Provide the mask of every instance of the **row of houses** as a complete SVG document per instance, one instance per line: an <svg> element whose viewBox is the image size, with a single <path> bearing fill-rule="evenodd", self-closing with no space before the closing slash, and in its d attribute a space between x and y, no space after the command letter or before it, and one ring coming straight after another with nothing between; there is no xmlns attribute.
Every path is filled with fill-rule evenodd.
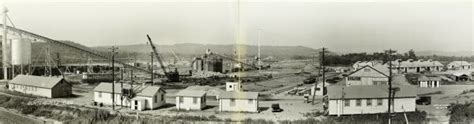
<svg viewBox="0 0 474 124"><path fill-rule="evenodd" d="M112 85L112 83L102 82L94 88L93 98L94 104L99 106L112 105L127 107L133 110L139 110L137 111L158 109L166 104L166 92L161 86L143 85L132 85L125 83ZM51 98L70 97L72 94L72 84L69 83L62 78L58 77L48 77L24 75L19 75L9 82L8 88L9 90L43 97ZM242 85L237 82L229 82L226 84L227 90L219 93L216 98L219 104L219 111L248 112L258 112L258 102L259 92L246 92L242 91ZM201 110L206 107L207 95L205 91L187 89L179 91L176 95L176 110Z"/></svg>
<svg viewBox="0 0 474 124"><path fill-rule="evenodd" d="M444 70L445 66L440 62L431 60L432 59L426 60L421 59L417 60L409 59L405 61L398 59L399 60L392 61L392 70L396 72L403 73L417 73L427 71L440 71ZM468 70L472 69L472 65L469 62L465 61L453 61L446 65L447 70ZM365 66L373 66L382 65L381 61L359 61L353 64L354 71L355 70L359 69ZM388 63L383 64L383 65L389 67Z"/></svg>
<svg viewBox="0 0 474 124"><path fill-rule="evenodd" d="M112 96L115 96L115 105L122 106L131 107L131 109L140 111L145 110L151 110L156 109L166 104L166 98L165 100L166 93L163 89L157 86L150 86L140 85L134 86L126 85L122 86L118 84L115 85L115 95L112 95L111 83L100 83L94 90L94 103L102 105L112 105ZM259 94L256 92L245 92L238 90L233 89L230 91L224 91L220 93L216 98L219 104L219 111L242 112L258 112L258 98ZM187 88L176 93L175 98L175 106L177 110L203 110L207 105L207 101L208 97L205 91L198 90L194 90ZM236 83L230 82L228 84L234 84ZM135 95L129 95L131 94L137 94Z"/></svg>

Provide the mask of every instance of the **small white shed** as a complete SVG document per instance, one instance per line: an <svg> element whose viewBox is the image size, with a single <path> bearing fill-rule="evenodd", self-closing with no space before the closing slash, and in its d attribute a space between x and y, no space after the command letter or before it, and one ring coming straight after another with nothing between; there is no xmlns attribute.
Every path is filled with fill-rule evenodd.
<svg viewBox="0 0 474 124"><path fill-rule="evenodd" d="M177 110L202 110L206 105L206 93L205 91L201 91L185 89L183 90L182 90L176 94L176 106Z"/></svg>

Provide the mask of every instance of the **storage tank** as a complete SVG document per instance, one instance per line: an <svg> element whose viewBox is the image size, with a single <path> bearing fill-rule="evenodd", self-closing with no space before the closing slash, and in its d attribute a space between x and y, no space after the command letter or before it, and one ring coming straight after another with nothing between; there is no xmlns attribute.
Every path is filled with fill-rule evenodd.
<svg viewBox="0 0 474 124"><path fill-rule="evenodd" d="M31 64L31 40L22 38L18 38L20 39L13 39L11 44L11 55L12 65L24 65Z"/></svg>

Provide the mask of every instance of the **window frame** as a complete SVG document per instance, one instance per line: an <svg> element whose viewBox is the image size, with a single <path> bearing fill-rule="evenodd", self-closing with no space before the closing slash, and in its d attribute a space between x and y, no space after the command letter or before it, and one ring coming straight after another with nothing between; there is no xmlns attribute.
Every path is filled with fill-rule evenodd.
<svg viewBox="0 0 474 124"><path fill-rule="evenodd" d="M356 106L359 106L359 108L362 104L362 99L356 99Z"/></svg>
<svg viewBox="0 0 474 124"><path fill-rule="evenodd" d="M347 100L343 100L344 102L344 106L350 107L351 100L349 99Z"/></svg>
<svg viewBox="0 0 474 124"><path fill-rule="evenodd" d="M235 99L232 98L232 100L231 98L229 103L231 107L235 107L236 106L236 102Z"/></svg>
<svg viewBox="0 0 474 124"><path fill-rule="evenodd" d="M377 99L377 106L383 106L383 99Z"/></svg>

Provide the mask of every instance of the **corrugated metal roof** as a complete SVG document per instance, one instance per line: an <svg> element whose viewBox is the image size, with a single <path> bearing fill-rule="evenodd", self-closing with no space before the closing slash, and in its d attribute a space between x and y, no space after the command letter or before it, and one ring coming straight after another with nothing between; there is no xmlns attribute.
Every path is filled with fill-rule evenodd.
<svg viewBox="0 0 474 124"><path fill-rule="evenodd" d="M337 85L332 85L334 86L328 86L328 98L331 99L346 99L367 98L387 98L388 96L388 86L386 85L377 85L369 86L365 85L351 86L349 87ZM406 85L400 85L398 86L396 85L392 87L399 87L401 91L397 91L395 94L396 99L397 98L404 97L416 97L416 88L412 86Z"/></svg>
<svg viewBox="0 0 474 124"><path fill-rule="evenodd" d="M15 84L17 84L30 86L46 88L51 88L55 86L56 84L60 83L63 78L51 77L34 76L28 75L18 75L8 83Z"/></svg>
<svg viewBox="0 0 474 124"><path fill-rule="evenodd" d="M227 91L225 92L221 92L221 94L219 94L219 99L258 99L259 93L257 92L239 92L231 91Z"/></svg>
<svg viewBox="0 0 474 124"><path fill-rule="evenodd" d="M205 95L206 93L205 91L193 90L185 89L180 91L175 95L178 96L186 96L197 97L201 97Z"/></svg>

